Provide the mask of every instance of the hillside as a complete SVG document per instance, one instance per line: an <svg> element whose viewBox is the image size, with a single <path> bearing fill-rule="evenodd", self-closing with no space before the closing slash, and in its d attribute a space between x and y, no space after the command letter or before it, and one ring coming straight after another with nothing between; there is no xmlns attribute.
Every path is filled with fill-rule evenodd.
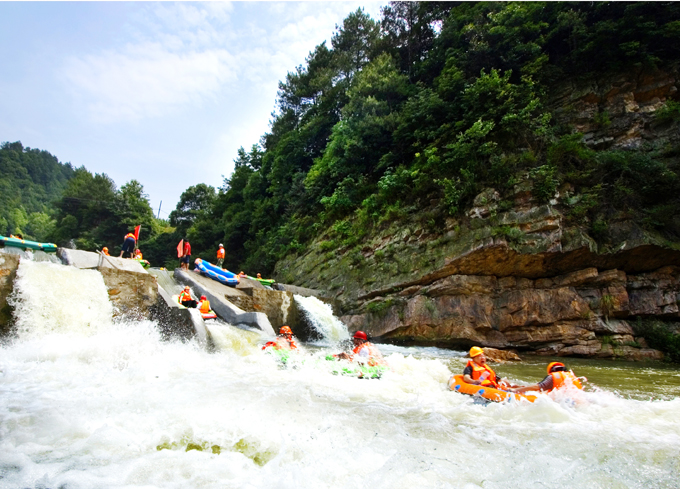
<svg viewBox="0 0 680 489"><path fill-rule="evenodd" d="M60 197L68 181L74 175L74 168L69 164L61 164L57 158L46 151L25 147L19 142L4 142L0 148L0 234L5 235L21 233L27 239L45 241L55 227L51 204Z"/></svg>

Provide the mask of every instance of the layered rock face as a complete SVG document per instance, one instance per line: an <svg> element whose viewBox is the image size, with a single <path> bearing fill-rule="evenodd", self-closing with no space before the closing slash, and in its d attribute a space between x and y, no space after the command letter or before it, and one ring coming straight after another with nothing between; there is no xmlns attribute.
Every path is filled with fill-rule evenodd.
<svg viewBox="0 0 680 489"><path fill-rule="evenodd" d="M572 125L576 131L584 134L584 140L587 145L597 149L622 148L635 150L647 142L659 146L680 141L680 135L672 123L655 120L654 114L670 98L678 98L677 82L678 78L677 68L652 72L646 71L631 72L588 82L567 80L553 91L557 96L552 100L553 112L558 123Z"/></svg>
<svg viewBox="0 0 680 489"><path fill-rule="evenodd" d="M373 300L389 306L379 312L348 315L342 318L351 330L362 329L384 340L465 348L474 344L506 349L532 350L539 354L564 356L623 357L634 359L660 359L664 356L658 351L647 348L643 338L635 336L633 328L626 320L634 316L680 317L677 302L680 297L680 267L668 266L654 272L630 276L619 270L599 271L594 267L551 278L532 280L524 278L469 275L452 275L425 286L409 287L393 298ZM365 308L371 309L369 301Z"/></svg>

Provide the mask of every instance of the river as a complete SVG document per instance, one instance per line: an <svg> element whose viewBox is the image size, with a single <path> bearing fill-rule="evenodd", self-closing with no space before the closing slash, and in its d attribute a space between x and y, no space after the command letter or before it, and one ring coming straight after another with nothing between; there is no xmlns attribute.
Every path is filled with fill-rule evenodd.
<svg viewBox="0 0 680 489"><path fill-rule="evenodd" d="M21 261L15 301L18 335L0 348L0 488L375 488L679 488L680 472L680 371L664 365L568 359L564 362L590 381L578 402L541 396L536 403L478 405L472 398L449 391L445 384L452 372L461 372L465 362L462 352L432 348L406 348L380 344L391 369L378 381L332 375L333 364L323 358L338 347L322 342L302 346L304 353L288 368L281 368L273 357L261 352L262 336L218 322L209 326L216 348L212 352L196 342L163 341L153 321L113 322L104 285L98 273L54 264ZM495 366L500 374L528 384L542 379L548 359L531 357L520 363Z"/></svg>

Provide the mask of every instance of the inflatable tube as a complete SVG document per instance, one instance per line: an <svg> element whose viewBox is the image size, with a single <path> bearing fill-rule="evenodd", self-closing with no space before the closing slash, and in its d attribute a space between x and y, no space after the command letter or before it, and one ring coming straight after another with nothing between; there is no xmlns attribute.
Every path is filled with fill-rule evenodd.
<svg viewBox="0 0 680 489"><path fill-rule="evenodd" d="M150 267L150 263L146 260L142 259L137 259L135 258L136 262L137 260L143 268L147 269Z"/></svg>
<svg viewBox="0 0 680 489"><path fill-rule="evenodd" d="M495 402L514 401L526 400L533 403L537 397L533 395L517 394L493 388L466 383L463 379L463 375L454 375L449 380L448 384L450 390L475 397L480 397L489 401Z"/></svg>
<svg viewBox="0 0 680 489"><path fill-rule="evenodd" d="M217 315L211 310L207 313L202 313L201 311L201 315L204 320L211 319L216 319L217 317Z"/></svg>
<svg viewBox="0 0 680 489"><path fill-rule="evenodd" d="M240 281L237 275L198 258L195 261L195 266L199 271L200 273L213 279L225 285L236 286Z"/></svg>
<svg viewBox="0 0 680 489"><path fill-rule="evenodd" d="M351 376L364 379L379 379L385 372L389 370L389 367L380 365L374 366L367 366L359 364L348 363L340 361L337 367L333 369L332 373L335 375ZM327 355L325 360L332 361L338 361L337 358L332 355Z"/></svg>
<svg viewBox="0 0 680 489"><path fill-rule="evenodd" d="M246 275L246 278L260 282L263 285L267 286L271 286L276 281L273 279L264 279Z"/></svg>
<svg viewBox="0 0 680 489"><path fill-rule="evenodd" d="M0 243L2 243L6 246L10 246L25 249L41 250L47 252L57 252L57 245L52 243L40 243L33 241L10 237L0 236Z"/></svg>

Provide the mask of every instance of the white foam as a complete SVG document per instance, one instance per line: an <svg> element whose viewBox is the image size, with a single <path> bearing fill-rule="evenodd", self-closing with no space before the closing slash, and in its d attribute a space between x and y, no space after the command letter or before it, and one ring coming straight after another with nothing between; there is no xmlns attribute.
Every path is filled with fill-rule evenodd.
<svg viewBox="0 0 680 489"><path fill-rule="evenodd" d="M36 315L32 324L43 334L30 334L0 348L0 487L231 488L275 487L280 488L492 488L677 487L680 449L680 400L644 401L626 399L608 392L588 391L579 404L542 395L536 403L476 405L470 397L450 392L445 384L452 371L460 371L466 361L424 349L384 350L391 368L379 381L332 375L337 364L324 358L333 349L310 346L311 354L299 355L294 368L280 368L274 357L260 351L261 336L218 323L207 324L218 351L208 352L196 342L162 341L154 323L146 321L87 327L71 323L92 321L90 316L72 318L69 328L53 328L50 316ZM89 277L68 275L79 285Z"/></svg>

